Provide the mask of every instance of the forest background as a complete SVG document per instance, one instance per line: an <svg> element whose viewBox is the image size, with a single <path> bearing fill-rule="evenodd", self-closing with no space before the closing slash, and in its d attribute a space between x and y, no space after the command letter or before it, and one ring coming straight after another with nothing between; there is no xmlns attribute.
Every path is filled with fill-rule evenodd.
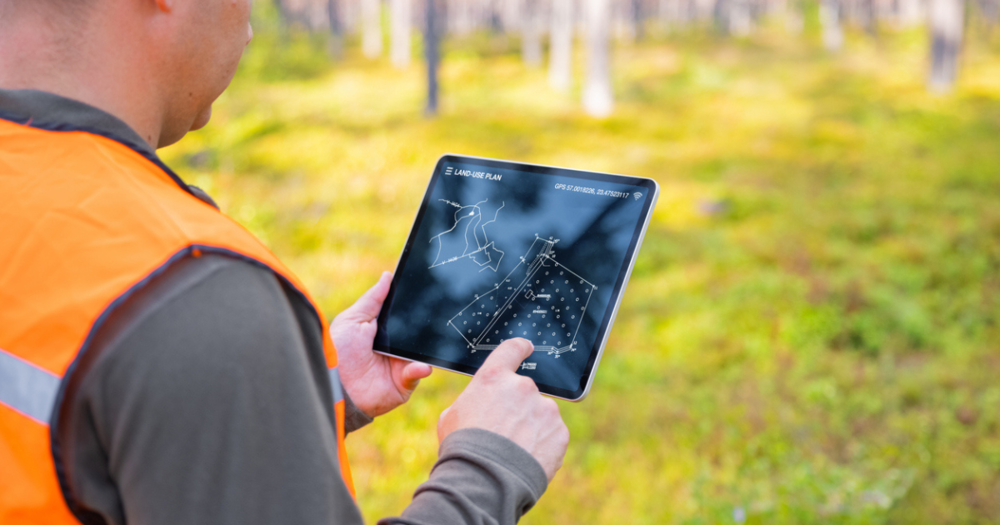
<svg viewBox="0 0 1000 525"><path fill-rule="evenodd" d="M217 102L211 125L161 153L183 178L206 189L228 213L261 237L305 281L331 318L394 266L437 156L450 152L654 177L663 189L590 396L580 404L560 403L573 437L564 467L524 524L631 523L997 523L1000 519L1000 52L995 0L691 1L460 0L392 1L286 0L255 3L253 40L230 90ZM436 459L435 421L469 379L437 370L409 403L347 439L361 507L368 521L400 513ZM437 105L428 103L430 80L437 81ZM569 26L569 50L555 38ZM571 21L556 27L567 3ZM425 6L437 2L430 27Z"/></svg>

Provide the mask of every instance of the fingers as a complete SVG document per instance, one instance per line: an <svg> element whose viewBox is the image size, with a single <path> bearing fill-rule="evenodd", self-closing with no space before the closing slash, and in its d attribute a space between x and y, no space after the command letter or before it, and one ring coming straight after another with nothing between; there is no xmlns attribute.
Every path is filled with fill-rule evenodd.
<svg viewBox="0 0 1000 525"><path fill-rule="evenodd" d="M494 368L511 371L516 371L518 367L534 350L533 344L528 340L521 338L517 338L506 341L497 347L485 361L480 370L486 370Z"/></svg>
<svg viewBox="0 0 1000 525"><path fill-rule="evenodd" d="M401 387L408 391L413 391L418 385L420 380L430 375L433 369L427 364L414 362L406 363L405 361L395 360L403 363L403 367L400 376Z"/></svg>
<svg viewBox="0 0 1000 525"><path fill-rule="evenodd" d="M376 318L380 312L383 303L388 293L393 276L392 272L384 271L376 284L362 295L349 309L352 313L364 317L367 321Z"/></svg>

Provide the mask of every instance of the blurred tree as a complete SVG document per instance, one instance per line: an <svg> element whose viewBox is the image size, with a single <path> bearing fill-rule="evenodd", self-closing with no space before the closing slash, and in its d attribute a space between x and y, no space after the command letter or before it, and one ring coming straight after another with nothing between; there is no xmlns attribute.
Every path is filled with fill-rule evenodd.
<svg viewBox="0 0 1000 525"><path fill-rule="evenodd" d="M585 110L590 116L603 117L610 115L613 109L613 98L610 74L610 9L609 0L585 0L585 11L587 26L587 72L583 95L583 105Z"/></svg>
<svg viewBox="0 0 1000 525"><path fill-rule="evenodd" d="M878 33L878 21L875 0L859 0L860 7L859 12L860 23L864 30L871 36L875 37Z"/></svg>
<svg viewBox="0 0 1000 525"><path fill-rule="evenodd" d="M741 37L747 36L752 32L753 23L751 9L750 0L730 0L727 4L729 9L728 20L728 33L734 36Z"/></svg>
<svg viewBox="0 0 1000 525"><path fill-rule="evenodd" d="M730 30L730 24L729 19L731 12L730 4L736 0L715 0L712 4L712 16L715 29L722 35L728 35Z"/></svg>
<svg viewBox="0 0 1000 525"><path fill-rule="evenodd" d="M425 0L424 41L425 54L427 67L428 94L425 114L429 116L437 115L438 111L439 86L438 79L438 71L440 59L439 48L440 25L438 10L438 0Z"/></svg>
<svg viewBox="0 0 1000 525"><path fill-rule="evenodd" d="M340 11L340 0L327 0L326 5L330 35L329 46L330 55L336 59L340 59L343 54L343 36L344 30L343 23Z"/></svg>
<svg viewBox="0 0 1000 525"><path fill-rule="evenodd" d="M490 31L495 34L499 34L507 31L507 27L504 25L501 4L510 3L515 0L487 0L487 12Z"/></svg>
<svg viewBox="0 0 1000 525"><path fill-rule="evenodd" d="M614 31L617 39L628 42L635 42L637 34L636 29L636 18L633 11L636 6L635 0L612 0L611 5L611 17L614 22Z"/></svg>
<svg viewBox="0 0 1000 525"><path fill-rule="evenodd" d="M561 91L569 90L572 80L572 61L573 21L574 17L573 0L553 0L551 18L550 41L549 80L552 87Z"/></svg>
<svg viewBox="0 0 1000 525"><path fill-rule="evenodd" d="M358 32L360 24L360 7L357 0L342 0L339 6L341 17L341 24L345 35L350 34L354 34Z"/></svg>
<svg viewBox="0 0 1000 525"><path fill-rule="evenodd" d="M994 27L1000 18L1000 0L976 0L973 4L980 15L981 23L985 30L987 37L991 35Z"/></svg>
<svg viewBox="0 0 1000 525"><path fill-rule="evenodd" d="M392 62L396 67L404 68L409 65L411 56L411 0L391 0L390 12L391 20L391 48L390 53Z"/></svg>
<svg viewBox="0 0 1000 525"><path fill-rule="evenodd" d="M286 4L286 0L274 0L274 4L277 10L279 15L279 19L283 26L287 26L291 22L293 18L293 13Z"/></svg>
<svg viewBox="0 0 1000 525"><path fill-rule="evenodd" d="M896 21L898 26L905 28L917 25L924 21L924 9L921 0L896 0L893 4L896 8Z"/></svg>
<svg viewBox="0 0 1000 525"><path fill-rule="evenodd" d="M540 65L542 61L541 8L540 2L530 0L524 5L522 25L522 57L526 65L534 67Z"/></svg>
<svg viewBox="0 0 1000 525"><path fill-rule="evenodd" d="M803 8L801 0L788 0L784 3L785 25L786 31L794 35L798 35L802 33L804 28L804 23Z"/></svg>
<svg viewBox="0 0 1000 525"><path fill-rule="evenodd" d="M929 16L931 44L929 87L931 91L942 93L950 91L956 79L957 74L959 57L962 45L964 20L964 0L931 0L929 7Z"/></svg>
<svg viewBox="0 0 1000 525"><path fill-rule="evenodd" d="M646 12L645 6L643 0L631 0L632 6L631 13L633 17L633 22L635 30L635 41L643 41L645 34L644 27Z"/></svg>
<svg viewBox="0 0 1000 525"><path fill-rule="evenodd" d="M381 0L361 0L362 32L362 50L364 55L369 58L376 58L380 56L382 52L381 15Z"/></svg>
<svg viewBox="0 0 1000 525"><path fill-rule="evenodd" d="M511 32L520 31L521 27L522 14L524 3L522 0L496 0L501 3L500 7L501 21L504 31Z"/></svg>
<svg viewBox="0 0 1000 525"><path fill-rule="evenodd" d="M839 0L820 0L819 16L822 28L822 38L824 46L828 51L837 52L842 48L844 38L841 17L841 4Z"/></svg>
<svg viewBox="0 0 1000 525"><path fill-rule="evenodd" d="M1000 0L980 0L980 9L987 27L987 31L991 31L994 26L1000 21Z"/></svg>
<svg viewBox="0 0 1000 525"><path fill-rule="evenodd" d="M657 0L657 16L659 25L666 29L668 29L677 22L678 17L676 12L678 3L676 0Z"/></svg>

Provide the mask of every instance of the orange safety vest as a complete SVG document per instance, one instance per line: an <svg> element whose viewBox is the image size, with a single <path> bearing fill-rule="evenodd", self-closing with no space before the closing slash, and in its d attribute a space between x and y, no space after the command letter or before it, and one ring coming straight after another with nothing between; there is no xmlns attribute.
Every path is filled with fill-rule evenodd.
<svg viewBox="0 0 1000 525"><path fill-rule="evenodd" d="M344 443L344 400L337 370L337 355L322 314L296 277L252 234L213 207L195 197L175 174L155 158L148 158L123 143L91 132L40 129L0 119L0 523L77 523L69 507L72 497L60 490L60 453L51 446L50 421L57 422L63 393L76 361L86 352L92 335L127 297L177 260L210 252L240 258L264 266L308 300L320 323L334 394L339 458L342 475L352 495L354 490Z"/></svg>

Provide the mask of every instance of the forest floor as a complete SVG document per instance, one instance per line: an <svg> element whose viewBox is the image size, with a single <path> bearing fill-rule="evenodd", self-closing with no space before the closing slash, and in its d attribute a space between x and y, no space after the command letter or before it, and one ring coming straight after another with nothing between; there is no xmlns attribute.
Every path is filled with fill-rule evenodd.
<svg viewBox="0 0 1000 525"><path fill-rule="evenodd" d="M959 87L951 96L931 96L924 88L926 45L921 33L885 34L877 41L853 34L842 54L828 55L812 32L799 38L768 30L747 40L723 40L690 34L617 46L614 52L615 113L605 121L588 118L580 110L579 86L565 94L549 89L545 71L523 66L514 41L484 35L447 43L442 72L442 110L437 118L423 117L424 71L420 61L400 71L384 60L364 61L350 45L344 58L330 60L323 36L285 35L266 25L258 31L231 89L218 101L211 125L161 153L183 178L210 191L224 210L264 239L309 286L331 318L394 266L437 156L451 152L653 177L663 190L590 396L580 404L560 403L573 437L564 468L523 524L802 523L983 523L1000 521L1000 120L1000 51L980 42L966 51ZM468 381L464 376L436 370L409 403L348 438L360 505L369 522L402 511L436 459L436 418Z"/></svg>

